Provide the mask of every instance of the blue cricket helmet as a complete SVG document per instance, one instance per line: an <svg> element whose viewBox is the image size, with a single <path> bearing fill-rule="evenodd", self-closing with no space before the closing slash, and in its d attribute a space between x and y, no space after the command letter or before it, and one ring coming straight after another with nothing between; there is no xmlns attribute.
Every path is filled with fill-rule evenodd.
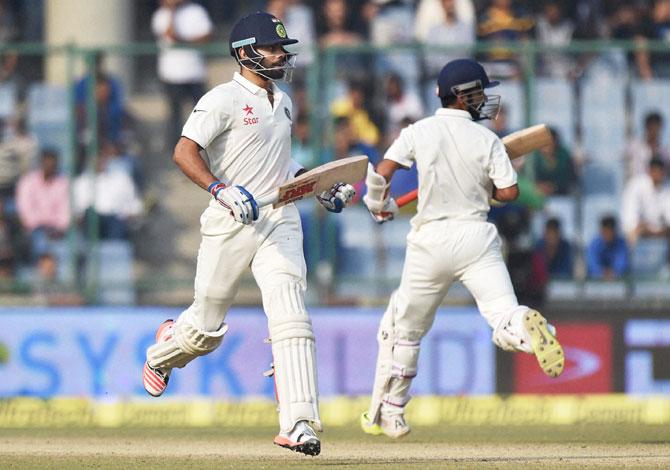
<svg viewBox="0 0 670 470"><path fill-rule="evenodd" d="M289 38L282 21L269 13L259 11L241 18L236 22L231 31L229 42L230 52L232 56L237 58L235 50L241 47L249 45L254 47L263 46L270 46L278 44L283 46L298 43L297 39Z"/></svg>
<svg viewBox="0 0 670 470"><path fill-rule="evenodd" d="M460 86L473 82L479 81L482 88L490 88L499 85L499 81L491 81L480 63L470 59L457 59L449 62L441 69L437 82L438 84L438 96L442 98L455 95L454 88Z"/></svg>

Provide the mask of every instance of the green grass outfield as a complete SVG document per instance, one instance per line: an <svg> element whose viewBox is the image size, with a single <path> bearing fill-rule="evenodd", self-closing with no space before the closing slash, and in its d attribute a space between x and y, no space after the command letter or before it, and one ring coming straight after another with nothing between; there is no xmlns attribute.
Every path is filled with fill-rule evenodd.
<svg viewBox="0 0 670 470"><path fill-rule="evenodd" d="M265 427L221 428L40 428L0 429L0 468L71 469L98 468L127 469L195 469L299 468L366 469L418 468L422 469L465 468L527 469L582 468L670 468L670 426L635 424L582 424L578 425L537 426L447 425L433 426L416 426L410 435L399 441L365 435L354 426L332 427L322 434L322 454L316 458L299 455L271 444L276 428Z"/></svg>

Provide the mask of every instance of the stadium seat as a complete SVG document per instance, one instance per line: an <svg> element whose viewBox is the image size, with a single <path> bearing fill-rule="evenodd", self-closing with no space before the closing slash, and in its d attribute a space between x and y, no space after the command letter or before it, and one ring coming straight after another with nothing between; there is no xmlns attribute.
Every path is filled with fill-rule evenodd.
<svg viewBox="0 0 670 470"><path fill-rule="evenodd" d="M579 103L581 115L586 123L583 137L585 150L589 158L612 165L619 162L625 146L625 105L625 80L620 76L601 74L596 74L582 81L580 98Z"/></svg>
<svg viewBox="0 0 670 470"><path fill-rule="evenodd" d="M571 82L565 79L543 78L539 78L536 83L534 104L537 106L534 113L534 121L547 124L558 130L561 138L567 147L571 148L574 143L574 110L572 105L573 101L573 91Z"/></svg>
<svg viewBox="0 0 670 470"><path fill-rule="evenodd" d="M16 104L17 96L17 88L15 84L11 83L7 83L3 84L0 84L0 118L5 119L9 118L15 113L17 108Z"/></svg>
<svg viewBox="0 0 670 470"><path fill-rule="evenodd" d="M631 251L631 273L636 277L656 277L668 264L668 241L665 239L640 239Z"/></svg>
<svg viewBox="0 0 670 470"><path fill-rule="evenodd" d="M670 80L666 79L656 79L648 81L632 81L632 107L634 131L635 135L639 136L643 135L643 121L646 114L652 111L658 111L663 115L666 120L661 141L667 144L670 140L670 126L668 122L670 115L667 110L670 109Z"/></svg>
<svg viewBox="0 0 670 470"><path fill-rule="evenodd" d="M582 172L582 189L585 195L610 194L616 194L620 193L623 187L623 168L618 160L613 162L591 161L584 165Z"/></svg>
<svg viewBox="0 0 670 470"><path fill-rule="evenodd" d="M134 289L133 254L133 247L129 241L121 240L100 240L96 246L96 250L92 255L92 259L89 259L87 272L89 276L95 276L98 294L98 303L112 305L133 305L136 301L136 294Z"/></svg>
<svg viewBox="0 0 670 470"><path fill-rule="evenodd" d="M68 142L69 130L68 121L69 117L68 94L65 87L40 83L34 83L29 89L27 95L27 119L29 130L37 136L41 147L47 147L54 148L64 155Z"/></svg>

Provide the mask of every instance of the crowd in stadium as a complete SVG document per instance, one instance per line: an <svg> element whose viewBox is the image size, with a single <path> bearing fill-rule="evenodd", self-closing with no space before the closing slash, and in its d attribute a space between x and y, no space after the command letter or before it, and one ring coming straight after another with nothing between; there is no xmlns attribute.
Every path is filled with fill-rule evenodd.
<svg viewBox="0 0 670 470"><path fill-rule="evenodd" d="M509 48L477 49L480 44L519 44L531 39L540 44L563 47L577 40L601 39L632 40L640 47L620 55L619 72L629 71L641 82L670 77L668 53L643 47L646 40L670 40L670 0L607 1L601 0L422 0L228 1L224 10L216 0L187 1L167 0L151 3L151 36L162 46L176 40L197 45L225 41L234 18L259 8L283 18L290 35L300 40L297 74L289 86L294 104L294 159L307 166L355 154L366 154L376 163L401 129L433 111L438 104L432 97L435 74L446 61L458 56L473 56L485 63L492 77L521 83L527 72L523 57ZM71 179L58 170L64 147L46 145L38 119L30 118L28 83L43 81L33 59L5 51L0 59L0 90L12 90L16 97L9 111L0 103L3 133L0 145L0 279L13 280L26 266L40 279L55 279L70 224L80 227L77 237L132 240L133 229L146 211L146 179L138 155L143 153L133 117L127 111L122 82L106 69L103 56L96 59L97 157L94 165L87 152L92 132L87 114L88 76L79 77L75 86L77 150ZM622 164L622 186L612 194L621 197L622 211L601 213L591 222L599 227L588 240L564 233L567 221L555 216L536 218L552 198L576 198L584 192L583 160L574 141L555 130L555 145L541 150L521 167L522 201L492 210L492 217L508 243L512 276L518 272L517 287L525 283L530 296L543 291L550 278L623 280L632 272L631 252L641 239L667 240L670 217L670 196L666 181L670 160L670 149L664 139L664 115L652 107L645 110L640 133L631 132L612 164ZM180 78L179 72L199 67L176 67L176 75L165 66L165 49L159 54L158 77L171 111L167 118L166 149L174 143L184 103L193 103L205 88L206 69L212 58L191 50L191 59L203 69L195 76ZM336 74L329 79L327 104L330 114L323 149L315 153L310 128L315 118L307 84L307 68L316 61L313 47L362 47L337 56ZM34 2L0 1L0 41L8 43L40 39L40 17L26 7ZM596 55L552 51L542 52L532 69L540 76L574 82L595 62ZM171 37L161 12L183 13L186 7L198 12L190 40ZM498 120L489 124L501 137L519 128L507 119L513 103L506 102ZM424 46L422 54L400 51L372 53L365 46ZM398 195L416 184L411 172L391 189ZM89 189L95 181L110 189L93 198ZM95 211L96 223L86 222ZM667 242L660 253L667 258Z"/></svg>

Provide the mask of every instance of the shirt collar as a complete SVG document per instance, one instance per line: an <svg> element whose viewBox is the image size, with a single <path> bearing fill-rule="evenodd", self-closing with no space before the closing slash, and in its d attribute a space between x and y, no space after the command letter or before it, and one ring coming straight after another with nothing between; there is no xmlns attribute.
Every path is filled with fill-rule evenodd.
<svg viewBox="0 0 670 470"><path fill-rule="evenodd" d="M436 116L445 116L465 118L472 121L472 117L468 111L458 109L448 108L438 108L435 113Z"/></svg>
<svg viewBox="0 0 670 470"><path fill-rule="evenodd" d="M255 95L260 94L267 94L266 90L260 87L241 75L239 72L235 72L233 78L234 82L235 81L250 92ZM274 97L277 98L282 94L279 88L273 81L272 86Z"/></svg>

